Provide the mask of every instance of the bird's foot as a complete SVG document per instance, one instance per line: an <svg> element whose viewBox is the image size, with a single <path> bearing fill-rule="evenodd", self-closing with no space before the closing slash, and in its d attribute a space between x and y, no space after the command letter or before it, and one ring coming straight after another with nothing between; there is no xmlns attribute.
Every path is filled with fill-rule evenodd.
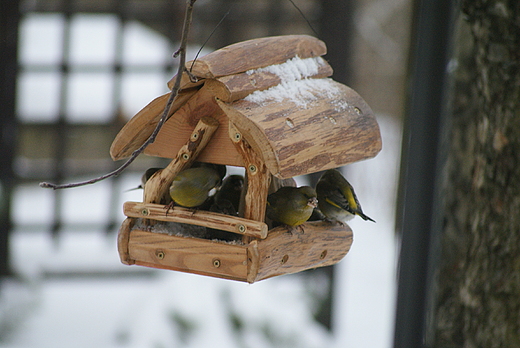
<svg viewBox="0 0 520 348"><path fill-rule="evenodd" d="M168 216L169 211L172 210L173 210L175 205L173 201L169 203L170 204L165 205L164 209L166 209L166 214L164 215Z"/></svg>
<svg viewBox="0 0 520 348"><path fill-rule="evenodd" d="M305 232L303 225L291 226L287 225L287 232L285 233L288 233L292 235L299 232L300 234L304 234Z"/></svg>

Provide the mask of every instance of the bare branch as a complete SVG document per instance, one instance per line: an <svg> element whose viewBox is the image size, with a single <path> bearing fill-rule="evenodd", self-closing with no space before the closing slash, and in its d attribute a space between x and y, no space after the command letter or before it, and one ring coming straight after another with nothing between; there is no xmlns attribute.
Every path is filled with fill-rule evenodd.
<svg viewBox="0 0 520 348"><path fill-rule="evenodd" d="M183 73L188 71L185 66L186 60L186 49L189 33L191 27L192 19L193 7L196 0L186 0L186 9L180 46L178 50L174 53L174 57L179 56L179 66L176 79L168 100L165 106L162 116L153 132L150 136L139 148L135 150L127 161L117 169L107 174L88 180L76 183L62 184L54 184L46 182L42 182L38 185L43 188L61 189L77 187L95 183L113 176L117 176L133 162L144 150L147 146L155 141L157 135L164 124L168 119L169 112L172 104L178 94L180 88L181 80Z"/></svg>

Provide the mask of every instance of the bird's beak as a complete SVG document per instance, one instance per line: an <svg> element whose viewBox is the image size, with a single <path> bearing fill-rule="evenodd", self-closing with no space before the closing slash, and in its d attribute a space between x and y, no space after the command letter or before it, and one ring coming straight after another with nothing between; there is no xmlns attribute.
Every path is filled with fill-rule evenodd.
<svg viewBox="0 0 520 348"><path fill-rule="evenodd" d="M309 199L307 205L313 208L316 208L318 204L318 201L316 197L313 197Z"/></svg>
<svg viewBox="0 0 520 348"><path fill-rule="evenodd" d="M133 190L143 189L142 185L138 185L140 186L130 189L124 191L124 192L135 191Z"/></svg>

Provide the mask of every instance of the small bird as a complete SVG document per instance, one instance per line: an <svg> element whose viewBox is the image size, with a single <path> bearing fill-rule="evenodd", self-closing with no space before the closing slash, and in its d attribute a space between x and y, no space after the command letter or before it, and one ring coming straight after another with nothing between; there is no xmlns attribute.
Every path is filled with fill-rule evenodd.
<svg viewBox="0 0 520 348"><path fill-rule="evenodd" d="M221 198L217 201L216 199L211 205L209 211L218 213L226 215L237 216L238 214L233 204L229 200ZM239 241L243 238L241 235L226 231L211 228L207 228L207 239L214 239L226 241ZM210 198L216 198L214 196Z"/></svg>
<svg viewBox="0 0 520 348"><path fill-rule="evenodd" d="M202 167L207 168L211 168L217 171L221 180L223 180L226 175L227 171L227 167L224 165L222 165L210 163L195 161L191 166L190 168L198 168Z"/></svg>
<svg viewBox="0 0 520 348"><path fill-rule="evenodd" d="M225 199L223 199L215 200L215 196L211 197L210 197L212 202L209 208L209 211L214 212L221 214L233 216L237 216L238 214L233 204L229 200Z"/></svg>
<svg viewBox="0 0 520 348"><path fill-rule="evenodd" d="M155 173L164 168L159 168L151 167L153 168L148 168L142 176L141 179L141 184L138 186L132 189L127 190L127 191L131 191L139 189L144 189L144 187L146 183L151 177Z"/></svg>
<svg viewBox="0 0 520 348"><path fill-rule="evenodd" d="M218 186L221 181L219 173L214 169L210 167L198 167L184 170L177 174L172 183L169 190L170 196L175 204L188 208L193 208L201 206L208 199L210 191Z"/></svg>
<svg viewBox="0 0 520 348"><path fill-rule="evenodd" d="M238 216L238 210L241 194L244 184L244 177L241 175L231 175L225 178L220 188L214 196L210 197L211 203L209 211L232 216ZM240 241L242 237L241 235L230 232L209 228L208 229L208 239L214 239L228 241Z"/></svg>
<svg viewBox="0 0 520 348"><path fill-rule="evenodd" d="M321 177L316 185L316 189L318 201L318 206L321 212L330 220L336 220L342 223L351 219L356 215L365 220L375 221L363 213L361 206L356 196L353 188L347 180L343 177L339 171L332 169L326 171Z"/></svg>
<svg viewBox="0 0 520 348"><path fill-rule="evenodd" d="M214 197L215 204L222 206L226 206L229 204L226 202L219 204L223 201L227 201L231 203L236 215L238 212L242 190L243 190L245 178L241 175L230 175L224 179L220 188L216 193Z"/></svg>
<svg viewBox="0 0 520 348"><path fill-rule="evenodd" d="M267 199L267 207L266 214L271 220L282 223L289 226L297 226L307 221L311 215L318 202L316 193L314 189L308 186L303 186L298 188L294 187L282 187L275 192L269 195Z"/></svg>

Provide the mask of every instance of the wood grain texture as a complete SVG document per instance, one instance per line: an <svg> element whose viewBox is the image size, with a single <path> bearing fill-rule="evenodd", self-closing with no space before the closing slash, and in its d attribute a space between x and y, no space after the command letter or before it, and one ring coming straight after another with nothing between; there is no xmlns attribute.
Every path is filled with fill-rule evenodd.
<svg viewBox="0 0 520 348"><path fill-rule="evenodd" d="M197 80L192 80L186 71L184 71L181 78L180 89L181 90L188 89L200 86L204 84L206 79L202 78L198 78L194 76L193 77ZM177 77L177 73L168 81L167 85L170 90L173 88L175 81ZM191 64L191 62L190 61L190 65L186 65L187 69L189 69Z"/></svg>
<svg viewBox="0 0 520 348"><path fill-rule="evenodd" d="M189 209L177 206L170 209L166 216L166 210L164 205L156 204L150 204L135 202L125 202L123 207L124 213L128 217L149 219L190 224L216 229L222 230L252 237L263 239L267 237L267 225L262 221L257 221L206 211Z"/></svg>
<svg viewBox="0 0 520 348"><path fill-rule="evenodd" d="M226 102L232 102L241 99L258 90L264 90L277 85L282 82L279 76L273 73L264 71L257 71L259 72L247 73L242 73L210 79L206 80L205 84L212 92L216 97ZM310 78L324 78L332 75L333 71L329 64L324 61L324 64L319 66L318 71L315 75L307 77Z"/></svg>
<svg viewBox="0 0 520 348"><path fill-rule="evenodd" d="M321 222L307 222L292 230L292 232L287 232L287 227L278 227L269 231L268 239L258 241L257 250L258 248L259 268L254 281L265 279L278 275L294 273L309 269L331 265L340 261L349 252L353 239L352 230L346 225L334 224Z"/></svg>
<svg viewBox="0 0 520 348"><path fill-rule="evenodd" d="M176 157L163 169L156 172L146 183L144 189L144 203L165 203L169 201L169 188L173 180L178 173L184 169L188 168L197 158L199 153L203 150L210 140L214 132L218 129L219 125L218 121L208 116L203 116L198 122L190 136L184 145L179 150Z"/></svg>
<svg viewBox="0 0 520 348"><path fill-rule="evenodd" d="M131 259L135 260L135 264L151 267L167 269L212 276L221 278L246 281L247 277L247 246L233 245L221 242L178 236L174 236L138 230L130 231L129 246L129 254Z"/></svg>
<svg viewBox="0 0 520 348"><path fill-rule="evenodd" d="M195 77L207 79L236 74L244 72L252 69L256 69L275 64L280 64L296 56L303 58L317 57L326 54L326 45L320 39L305 35L285 35L253 39L233 44L217 50L202 57L196 60L192 68L192 61L187 62L186 66ZM170 89L173 85L174 79L167 82Z"/></svg>
<svg viewBox="0 0 520 348"><path fill-rule="evenodd" d="M120 160L128 157L146 141L153 132L162 115L170 93L166 94L156 98L137 113L134 117L129 120L116 136L110 148L110 154L113 160ZM181 90L170 108L169 115L170 116L186 103L197 91L197 89Z"/></svg>
<svg viewBox="0 0 520 348"><path fill-rule="evenodd" d="M157 137L155 142L147 147L144 152L146 155L168 158L175 158L180 148L184 145L186 140L191 134L198 121L204 116L209 116L217 120L221 124L214 134L209 145L198 155L197 161L236 166L243 166L243 160L236 150L229 137L228 125L229 121L227 117L217 104L213 95L203 86L195 96L194 96L165 123Z"/></svg>
<svg viewBox="0 0 520 348"><path fill-rule="evenodd" d="M244 202L243 209L240 213L243 214L244 218L256 221L264 221L266 208L267 198L271 175L268 170L260 155L253 150L246 139L231 122L229 125L230 137L237 150L241 155L245 163L245 171L246 177L245 184L247 184ZM248 243L251 239L243 238L244 243Z"/></svg>
<svg viewBox="0 0 520 348"><path fill-rule="evenodd" d="M118 249L119 256L122 263L127 265L131 265L135 263L134 260L130 259L129 252L129 242L130 232L136 220L131 218L126 218L123 222L118 233L117 245Z"/></svg>
<svg viewBox="0 0 520 348"><path fill-rule="evenodd" d="M249 244L247 249L248 261L247 282L251 284L254 283L257 278L260 265L260 258L258 250L258 240L252 240Z"/></svg>
<svg viewBox="0 0 520 348"><path fill-rule="evenodd" d="M259 103L244 100L228 103L218 100L219 105L242 134L247 134L247 138L254 150L261 155L270 172L279 178L287 178L342 166L357 161L373 157L381 150L382 145L379 127L372 111L363 99L352 89L329 79L325 80L328 89L309 90L316 97L306 105L302 105L290 99L284 99L280 101L267 100ZM309 81L296 81L297 84L305 84Z"/></svg>
<svg viewBox="0 0 520 348"><path fill-rule="evenodd" d="M252 283L275 276L294 273L309 269L331 265L340 261L348 252L352 243L352 232L349 227L325 222L308 222L302 225L303 231L299 228L288 231L287 227L279 227L271 230L268 237L263 240L254 239L247 245L238 245L209 240L144 231L132 228L133 221L125 221L118 237L119 240L126 240L126 248L120 248L120 256L123 263L185 272Z"/></svg>

